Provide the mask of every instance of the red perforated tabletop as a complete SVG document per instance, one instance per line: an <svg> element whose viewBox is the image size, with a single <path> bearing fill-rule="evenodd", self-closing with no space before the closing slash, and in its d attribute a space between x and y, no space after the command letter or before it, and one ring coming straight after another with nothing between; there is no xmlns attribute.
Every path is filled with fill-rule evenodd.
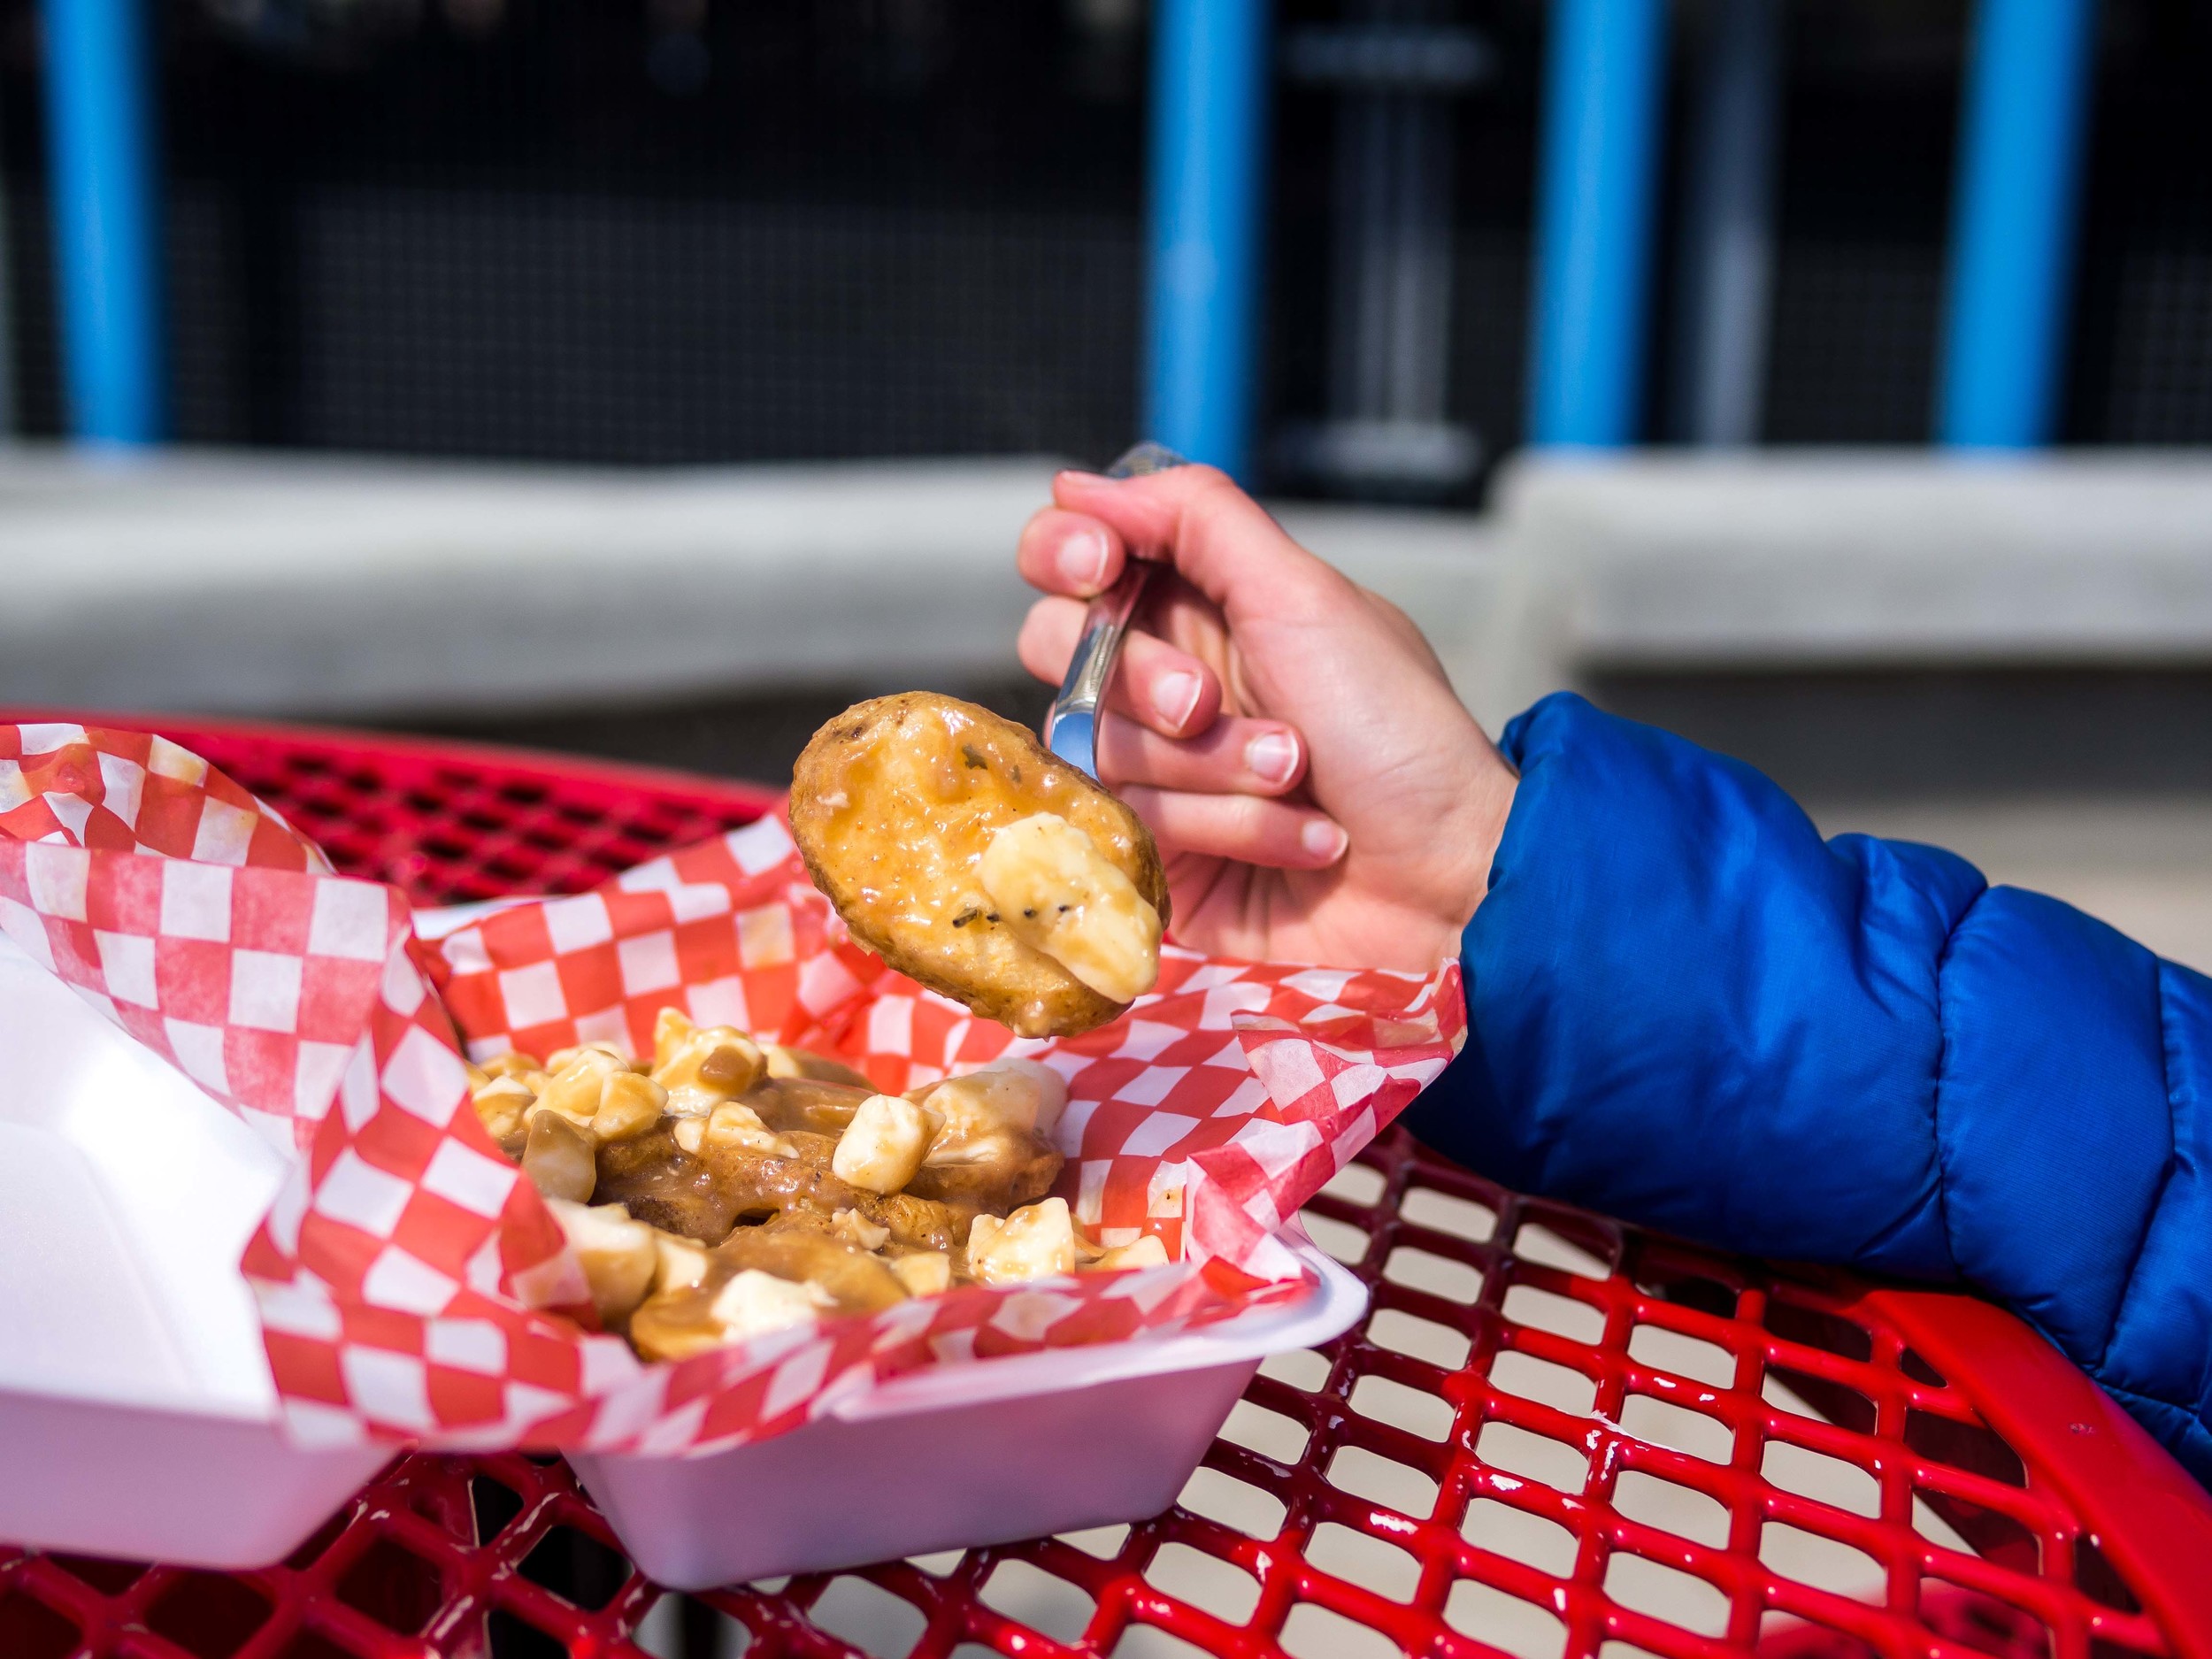
<svg viewBox="0 0 2212 1659"><path fill-rule="evenodd" d="M1392 1132L1341 1175L1307 1212L1317 1239L1370 1286L1371 1314L1328 1348L1269 1361L1172 1510L1136 1525L687 1597L665 1596L634 1572L562 1463L514 1455L400 1459L285 1564L231 1575L0 1549L0 1659L109 1654L146 1659L398 1659L398 1655L976 1655L1511 1654L1516 1659L1859 1655L2212 1656L2212 1502L2116 1408L2026 1327L1979 1301L1727 1258L1501 1189ZM348 872L391 880L424 903L585 887L658 851L757 817L775 797L741 784L457 745L165 718L142 722L196 749L284 810Z"/></svg>

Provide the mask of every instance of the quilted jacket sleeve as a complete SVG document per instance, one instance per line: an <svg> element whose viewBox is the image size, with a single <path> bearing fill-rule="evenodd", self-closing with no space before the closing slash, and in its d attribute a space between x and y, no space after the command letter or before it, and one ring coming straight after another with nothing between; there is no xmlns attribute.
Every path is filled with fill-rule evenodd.
<svg viewBox="0 0 2212 1659"><path fill-rule="evenodd" d="M1732 1249L1972 1283L2022 1313L2108 1389L2208 1485L2212 1472L2212 983L2054 899L1988 884L1962 858L1926 847L1847 834L1824 842L1800 809L1755 770L1558 695L1509 727L1502 747L1524 775L1485 900L1463 941L1472 1024L1467 1050L1414 1111L1425 1139L1498 1179Z"/></svg>

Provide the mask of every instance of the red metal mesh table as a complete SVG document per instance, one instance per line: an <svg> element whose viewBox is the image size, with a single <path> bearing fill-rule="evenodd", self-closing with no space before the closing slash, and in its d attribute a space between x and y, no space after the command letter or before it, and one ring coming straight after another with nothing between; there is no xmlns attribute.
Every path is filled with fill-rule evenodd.
<svg viewBox="0 0 2212 1659"><path fill-rule="evenodd" d="M1270 1361L1171 1511L1138 1525L675 1599L638 1577L561 1463L517 1455L402 1458L283 1565L231 1575L0 1549L0 1659L109 1654L157 1659L397 1659L398 1655L2212 1655L2212 1502L2107 1399L2024 1325L1978 1301L1732 1259L1502 1190L1390 1133L1308 1210L1318 1242L1357 1271L1374 1298L1369 1317L1326 1348ZM660 850L756 818L774 796L739 784L453 745L166 718L152 722L283 809L349 872L393 881L423 903L583 888Z"/></svg>

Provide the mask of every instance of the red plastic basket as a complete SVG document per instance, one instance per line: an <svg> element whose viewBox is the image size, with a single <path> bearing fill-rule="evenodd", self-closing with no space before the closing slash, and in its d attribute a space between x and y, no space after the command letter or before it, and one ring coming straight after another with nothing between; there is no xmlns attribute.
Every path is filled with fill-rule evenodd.
<svg viewBox="0 0 2212 1659"><path fill-rule="evenodd" d="M1725 1257L1499 1188L1389 1133L1308 1211L1319 1241L1356 1269L1374 1295L1369 1318L1325 1350L1269 1362L1174 1509L1137 1526L688 1597L672 1622L560 1463L517 1456L403 1458L283 1566L233 1576L0 1549L0 1659L88 1655L310 1659L539 1654L707 1654L725 1615L761 1659L878 1651L1059 1655L1200 1650L1222 1655L1515 1655L1517 1658L2047 1655L2053 1659L2212 1658L2212 1501L2123 1413L2027 1327L1981 1301ZM423 903L582 887L662 849L759 816L777 797L746 785L476 747L161 718L141 721L195 749L283 809L348 871L395 882Z"/></svg>

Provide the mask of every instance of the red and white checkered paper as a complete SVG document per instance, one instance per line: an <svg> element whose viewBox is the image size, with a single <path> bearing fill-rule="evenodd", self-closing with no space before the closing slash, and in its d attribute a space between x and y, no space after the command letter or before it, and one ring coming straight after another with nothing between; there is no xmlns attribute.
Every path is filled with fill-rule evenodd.
<svg viewBox="0 0 2212 1659"><path fill-rule="evenodd" d="M520 1446L677 1454L719 1449L789 1429L876 1381L918 1367L1185 1332L1300 1293L1304 1271L1275 1230L1440 1071L1464 1039L1465 1009L1455 964L1430 977L1217 961L1170 947L1157 989L1110 1026L1066 1041L1029 1042L911 983L855 945L807 877L780 820L768 820L641 865L588 895L520 903L424 943L396 890L341 877L280 816L217 772L157 737L71 726L0 726L0 930L295 1156L295 1171L244 1256L288 1427L309 1444L387 1438L453 1447ZM894 1092L1014 1052L1040 1057L1069 1080L1061 1190L1087 1229L1109 1245L1156 1233L1176 1259L1162 1269L964 1291L754 1340L671 1365L647 1365L592 1325L580 1273L537 1194L489 1141L470 1106L459 1043L479 1056L605 1038L645 1053L657 1010L673 1003L693 1018L840 1056Z"/></svg>

